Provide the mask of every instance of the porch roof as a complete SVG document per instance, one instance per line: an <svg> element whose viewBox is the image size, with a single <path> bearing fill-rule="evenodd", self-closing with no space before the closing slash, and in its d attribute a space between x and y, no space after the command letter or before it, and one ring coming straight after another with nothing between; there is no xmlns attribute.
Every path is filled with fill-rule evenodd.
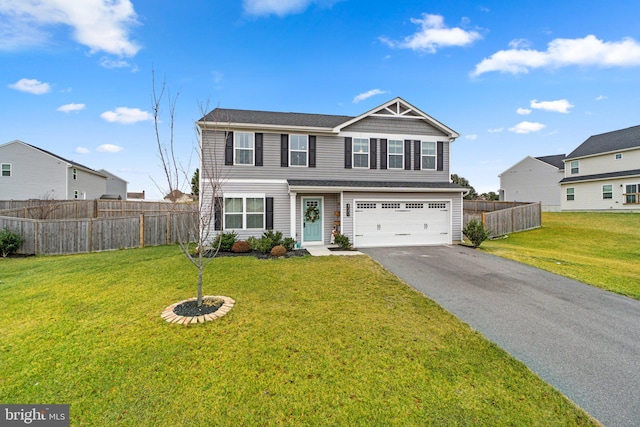
<svg viewBox="0 0 640 427"><path fill-rule="evenodd" d="M448 182L405 181L368 181L346 180L313 180L287 179L289 189L296 192L305 191L313 192L328 191L332 192L349 191L369 191L392 192L457 192L466 193L468 189L459 185Z"/></svg>

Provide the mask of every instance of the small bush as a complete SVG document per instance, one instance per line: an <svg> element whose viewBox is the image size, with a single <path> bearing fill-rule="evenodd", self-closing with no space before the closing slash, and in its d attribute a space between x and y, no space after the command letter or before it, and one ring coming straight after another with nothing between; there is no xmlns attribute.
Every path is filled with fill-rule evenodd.
<svg viewBox="0 0 640 427"><path fill-rule="evenodd" d="M342 249L347 250L351 249L351 243L349 240L348 236L345 235L340 233L337 233L334 237L334 242Z"/></svg>
<svg viewBox="0 0 640 427"><path fill-rule="evenodd" d="M246 241L238 241L233 244L233 245L231 249L232 252L237 253L246 253L251 251L251 247L249 243Z"/></svg>
<svg viewBox="0 0 640 427"><path fill-rule="evenodd" d="M258 239L254 236L249 236L246 241L249 245L251 250L256 251L258 251L259 243L260 239Z"/></svg>
<svg viewBox="0 0 640 427"><path fill-rule="evenodd" d="M284 255L287 251L285 247L281 245L277 245L271 249L270 254L275 257L279 257Z"/></svg>
<svg viewBox="0 0 640 427"><path fill-rule="evenodd" d="M288 237L283 240L282 246L284 246L287 251L293 251L295 248L296 243L295 239L291 237Z"/></svg>
<svg viewBox="0 0 640 427"><path fill-rule="evenodd" d="M467 223L463 230L464 235L470 240L475 248L479 247L489 236L489 232L485 229L483 223L473 219Z"/></svg>
<svg viewBox="0 0 640 427"><path fill-rule="evenodd" d="M218 234L212 244L214 249L218 248L222 251L231 251L233 245L237 240L237 233L233 232L225 232Z"/></svg>
<svg viewBox="0 0 640 427"><path fill-rule="evenodd" d="M13 253L18 250L21 245L24 241L24 238L20 235L12 231L5 227L4 229L0 231L0 252L3 258Z"/></svg>

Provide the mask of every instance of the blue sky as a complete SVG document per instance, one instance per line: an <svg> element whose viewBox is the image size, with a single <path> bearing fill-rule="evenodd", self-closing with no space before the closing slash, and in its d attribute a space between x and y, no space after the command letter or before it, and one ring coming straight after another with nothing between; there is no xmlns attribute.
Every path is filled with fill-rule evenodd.
<svg viewBox="0 0 640 427"><path fill-rule="evenodd" d="M18 139L96 169L106 169L129 182L129 191L146 191L149 198L158 199L166 185L162 177L151 116L151 75L154 68L157 80L165 79L169 91L178 95L176 111L176 140L182 161L196 168L194 121L201 116L201 106L348 115L356 116L398 95L461 134L452 147L452 172L465 177L480 192L499 190L498 174L528 155L536 156L569 153L589 136L640 124L640 1L460 1L258 0L192 1L142 0L0 0L0 144Z"/></svg>

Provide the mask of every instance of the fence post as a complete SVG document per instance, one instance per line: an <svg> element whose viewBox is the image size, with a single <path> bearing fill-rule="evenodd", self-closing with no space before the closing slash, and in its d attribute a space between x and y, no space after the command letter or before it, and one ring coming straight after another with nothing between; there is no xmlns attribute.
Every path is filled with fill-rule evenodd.
<svg viewBox="0 0 640 427"><path fill-rule="evenodd" d="M142 248L144 247L144 214L140 214L139 229L139 237L140 241L139 243L139 247Z"/></svg>
<svg viewBox="0 0 640 427"><path fill-rule="evenodd" d="M166 223L166 244L169 245L172 243L171 234L171 221L172 217L170 212L167 212L166 215L167 218Z"/></svg>

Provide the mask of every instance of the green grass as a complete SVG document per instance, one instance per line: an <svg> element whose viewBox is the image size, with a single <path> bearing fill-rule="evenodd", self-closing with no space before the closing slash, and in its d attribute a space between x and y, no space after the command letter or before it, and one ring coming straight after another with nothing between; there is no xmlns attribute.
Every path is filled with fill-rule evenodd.
<svg viewBox="0 0 640 427"><path fill-rule="evenodd" d="M640 300L640 220L640 214L616 213L583 213L564 212L560 213L542 213L542 228L520 233L511 234L508 238L483 242L481 248L485 251L581 281L588 284Z"/></svg>
<svg viewBox="0 0 640 427"><path fill-rule="evenodd" d="M596 425L595 421L521 364L424 296L415 292L366 256L259 260L252 258L220 258L209 264L205 278L205 294L231 296L237 303L226 317L200 325L181 326L164 322L159 316L167 305L195 295L195 271L175 246L81 255L0 260L0 368L0 403L70 403L73 426L241 426L331 425L342 426L507 425L513 426Z"/></svg>

